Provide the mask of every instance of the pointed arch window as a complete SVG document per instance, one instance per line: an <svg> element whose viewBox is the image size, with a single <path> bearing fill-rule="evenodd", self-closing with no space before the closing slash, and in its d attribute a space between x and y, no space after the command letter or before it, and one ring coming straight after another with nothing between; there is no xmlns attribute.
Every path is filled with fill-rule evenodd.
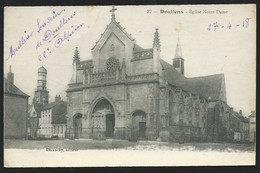
<svg viewBox="0 0 260 173"><path fill-rule="evenodd" d="M169 91L169 112L172 117L174 110L174 106L173 93L172 91Z"/></svg>

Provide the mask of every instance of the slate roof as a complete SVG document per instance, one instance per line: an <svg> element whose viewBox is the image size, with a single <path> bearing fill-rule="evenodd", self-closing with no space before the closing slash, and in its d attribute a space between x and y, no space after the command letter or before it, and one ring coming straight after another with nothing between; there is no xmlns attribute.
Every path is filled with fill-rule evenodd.
<svg viewBox="0 0 260 173"><path fill-rule="evenodd" d="M145 50L145 49L140 46L136 44L134 44L133 53L141 52Z"/></svg>
<svg viewBox="0 0 260 173"><path fill-rule="evenodd" d="M44 106L42 110L52 109L52 113L55 114L60 114L67 110L67 103L65 101L61 100L54 102L48 104Z"/></svg>
<svg viewBox="0 0 260 173"><path fill-rule="evenodd" d="M221 87L222 83L224 80L224 76L223 74L219 74L207 76L197 77L191 78L187 78L181 74L170 64L161 59L160 62L162 66L164 79L170 84L174 85L174 86L182 88L183 90L191 92L191 93L196 94L203 97L207 100L210 96L212 100L220 100L221 92ZM225 101L227 100L223 100L221 101Z"/></svg>
<svg viewBox="0 0 260 173"><path fill-rule="evenodd" d="M8 81L5 77L4 80L4 87L5 85L4 89L4 93L18 95L16 96L28 97L30 96L26 94L22 91L16 86L13 84L9 82Z"/></svg>
<svg viewBox="0 0 260 173"><path fill-rule="evenodd" d="M209 97L213 100L221 100L221 86L224 79L224 75L222 74L217 74L213 75L206 76L191 78L187 78L187 81L185 86L183 86L184 89L190 91L194 93L202 96L206 98L207 100ZM226 103L226 99L221 101L225 101Z"/></svg>
<svg viewBox="0 0 260 173"><path fill-rule="evenodd" d="M182 75L170 64L161 59L160 58L161 67L162 65L163 75L164 79L169 83L173 85L178 87L182 87L183 83L185 79L186 78Z"/></svg>
<svg viewBox="0 0 260 173"><path fill-rule="evenodd" d="M67 113L66 112L63 114L59 114L54 116L52 122L52 124L66 124L67 123L66 116Z"/></svg>
<svg viewBox="0 0 260 173"><path fill-rule="evenodd" d="M60 100L55 102L50 103L45 106L44 107L42 110L52 109L52 124L55 124L66 123L66 119L65 116L67 113L67 102Z"/></svg>
<svg viewBox="0 0 260 173"><path fill-rule="evenodd" d="M236 113L234 110L233 115L237 117L240 121L248 123L249 121L249 119L243 116L237 112Z"/></svg>

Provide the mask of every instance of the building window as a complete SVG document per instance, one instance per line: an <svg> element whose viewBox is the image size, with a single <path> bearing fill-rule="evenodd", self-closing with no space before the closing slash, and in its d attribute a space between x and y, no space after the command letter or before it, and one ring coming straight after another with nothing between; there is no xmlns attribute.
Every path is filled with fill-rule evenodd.
<svg viewBox="0 0 260 173"><path fill-rule="evenodd" d="M107 61L106 63L106 67L108 71L115 71L119 66L119 60L114 57L110 57Z"/></svg>
<svg viewBox="0 0 260 173"><path fill-rule="evenodd" d="M63 126L61 126L61 135L63 132Z"/></svg>
<svg viewBox="0 0 260 173"><path fill-rule="evenodd" d="M173 116L174 114L174 106L173 93L172 91L169 91L169 110L170 116Z"/></svg>

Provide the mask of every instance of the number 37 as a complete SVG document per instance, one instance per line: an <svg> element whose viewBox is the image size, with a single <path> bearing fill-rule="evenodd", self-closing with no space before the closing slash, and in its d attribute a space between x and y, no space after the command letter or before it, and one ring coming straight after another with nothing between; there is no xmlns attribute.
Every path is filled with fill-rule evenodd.
<svg viewBox="0 0 260 173"><path fill-rule="evenodd" d="M151 13L153 11L151 9L147 9L147 13Z"/></svg>

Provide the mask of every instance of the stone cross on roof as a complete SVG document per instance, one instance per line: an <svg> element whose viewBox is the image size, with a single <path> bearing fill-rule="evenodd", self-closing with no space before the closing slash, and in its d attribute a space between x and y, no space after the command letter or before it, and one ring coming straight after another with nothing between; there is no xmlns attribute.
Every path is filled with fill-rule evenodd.
<svg viewBox="0 0 260 173"><path fill-rule="evenodd" d="M114 13L117 9L113 6L112 5L112 9L109 11L112 12L112 19L115 20L115 14Z"/></svg>

